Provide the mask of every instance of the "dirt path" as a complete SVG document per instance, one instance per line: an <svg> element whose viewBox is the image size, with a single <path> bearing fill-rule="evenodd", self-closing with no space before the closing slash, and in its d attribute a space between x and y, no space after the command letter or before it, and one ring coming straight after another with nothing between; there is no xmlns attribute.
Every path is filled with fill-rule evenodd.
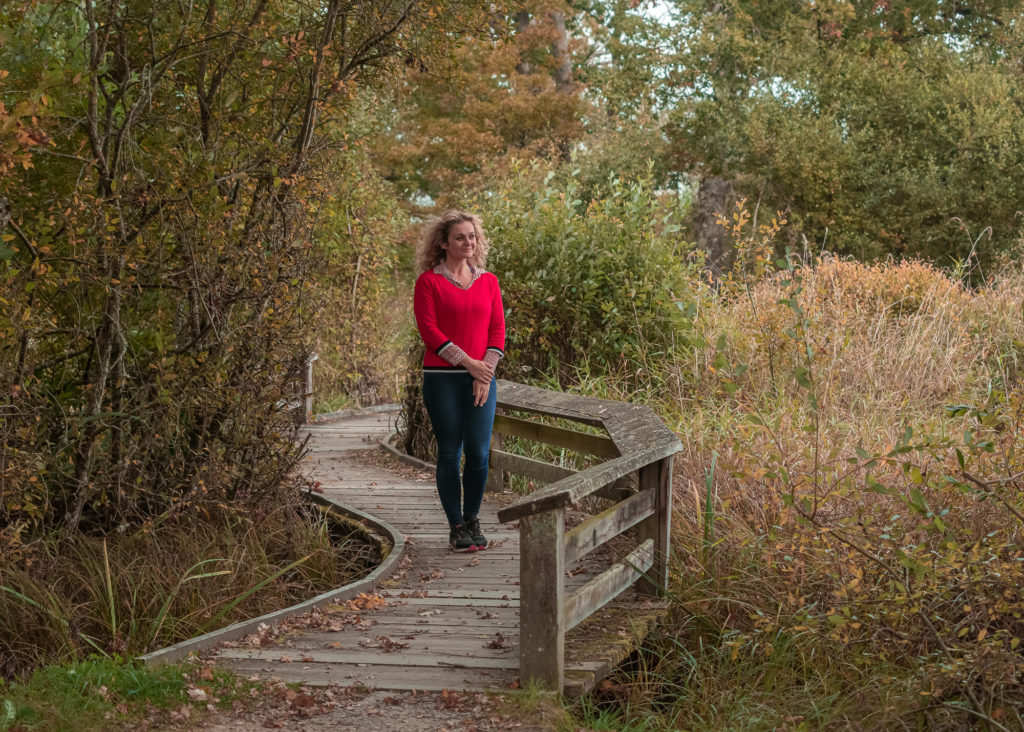
<svg viewBox="0 0 1024 732"><path fill-rule="evenodd" d="M347 687L315 688L301 687L297 689L281 686L269 690L251 703L229 712L217 713L187 727L212 732L247 732L258 729L317 730L376 730L383 732L398 730L413 732L512 730L552 730L539 714L523 713L506 696L453 692L370 691Z"/></svg>

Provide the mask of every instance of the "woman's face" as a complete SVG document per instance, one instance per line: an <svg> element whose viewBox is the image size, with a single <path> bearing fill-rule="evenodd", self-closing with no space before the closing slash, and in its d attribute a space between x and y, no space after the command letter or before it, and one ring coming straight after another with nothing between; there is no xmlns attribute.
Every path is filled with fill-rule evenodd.
<svg viewBox="0 0 1024 732"><path fill-rule="evenodd" d="M469 259L475 254L477 243L474 225L471 221L455 223L449 231L446 247L447 257L457 259Z"/></svg>

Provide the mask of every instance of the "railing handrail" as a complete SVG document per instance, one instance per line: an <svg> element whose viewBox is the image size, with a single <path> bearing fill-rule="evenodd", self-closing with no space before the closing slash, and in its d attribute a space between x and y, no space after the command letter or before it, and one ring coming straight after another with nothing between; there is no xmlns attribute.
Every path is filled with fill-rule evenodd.
<svg viewBox="0 0 1024 732"><path fill-rule="evenodd" d="M506 523L531 515L574 504L604 487L648 464L675 454L680 448L662 444L656 445L591 466L538 490L499 510L497 514L499 521Z"/></svg>
<svg viewBox="0 0 1024 732"><path fill-rule="evenodd" d="M495 433L514 435L608 459L577 472L524 457L517 458L498 449L491 450L494 464L550 481L548 485L497 511L501 522L520 521L520 676L523 683L533 679L560 690L564 681L564 633L634 584L643 595L661 594L667 578L667 556L670 544L672 456L682 449L678 437L665 426L649 407L575 395L499 380L497 406L507 409L563 419L603 428L608 438L507 416L496 422ZM565 565L632 527L637 532L639 544L622 559L570 595L566 596ZM566 508L595 493L611 499L615 505L566 534L564 524ZM635 472L638 487L635 492L616 485ZM503 481L498 467L496 484Z"/></svg>

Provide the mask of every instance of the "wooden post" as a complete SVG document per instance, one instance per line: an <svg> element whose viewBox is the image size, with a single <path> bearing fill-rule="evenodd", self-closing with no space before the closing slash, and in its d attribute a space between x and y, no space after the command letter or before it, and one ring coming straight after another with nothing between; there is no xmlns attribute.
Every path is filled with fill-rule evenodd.
<svg viewBox="0 0 1024 732"><path fill-rule="evenodd" d="M655 463L642 467L639 472L639 490L652 489L655 493L655 513L638 525L638 538L640 543L649 538L654 540L654 563L647 573L649 579L643 578L637 582L637 590L642 594L652 596L661 595L668 582L668 559L670 547L671 514L672 506L672 481L673 457L669 456Z"/></svg>
<svg viewBox="0 0 1024 732"><path fill-rule="evenodd" d="M488 477L485 487L485 492L501 492L504 487L504 471L499 468L496 469L492 462L489 467ZM493 431L491 441L491 450L501 450L503 446L503 441L504 435Z"/></svg>
<svg viewBox="0 0 1024 732"><path fill-rule="evenodd" d="M306 362L306 367L305 388L303 396L303 407L302 424L308 423L312 415L313 403L313 364L318 358L318 354L312 354Z"/></svg>
<svg viewBox="0 0 1024 732"><path fill-rule="evenodd" d="M564 680L564 641L565 631L564 608L564 507L524 517L520 521L520 684L524 685L532 680L539 681L551 690L562 692Z"/></svg>

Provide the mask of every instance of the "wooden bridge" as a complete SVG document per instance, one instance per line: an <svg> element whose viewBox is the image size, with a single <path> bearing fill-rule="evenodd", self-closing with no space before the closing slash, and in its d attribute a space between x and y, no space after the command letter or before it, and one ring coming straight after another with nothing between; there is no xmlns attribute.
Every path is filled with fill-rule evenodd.
<svg viewBox="0 0 1024 732"><path fill-rule="evenodd" d="M293 623L290 630L271 639L265 633L217 650L218 663L240 673L313 684L361 685L381 689L509 689L533 679L573 696L587 691L636 647L665 606L657 597L666 580L670 525L672 457L680 448L677 437L646 407L568 395L501 381L489 488L480 519L492 547L471 555L448 550L448 528L428 470L387 470L369 450L390 432L387 414L370 414L309 426L315 477L326 496L387 523L401 534L404 553L391 576L375 592L328 608L323 614ZM536 456L590 455L592 464L577 470ZM509 476L524 476L534 490L522 497L504 489ZM505 439L535 446L535 457L526 457L500 448Z"/></svg>

